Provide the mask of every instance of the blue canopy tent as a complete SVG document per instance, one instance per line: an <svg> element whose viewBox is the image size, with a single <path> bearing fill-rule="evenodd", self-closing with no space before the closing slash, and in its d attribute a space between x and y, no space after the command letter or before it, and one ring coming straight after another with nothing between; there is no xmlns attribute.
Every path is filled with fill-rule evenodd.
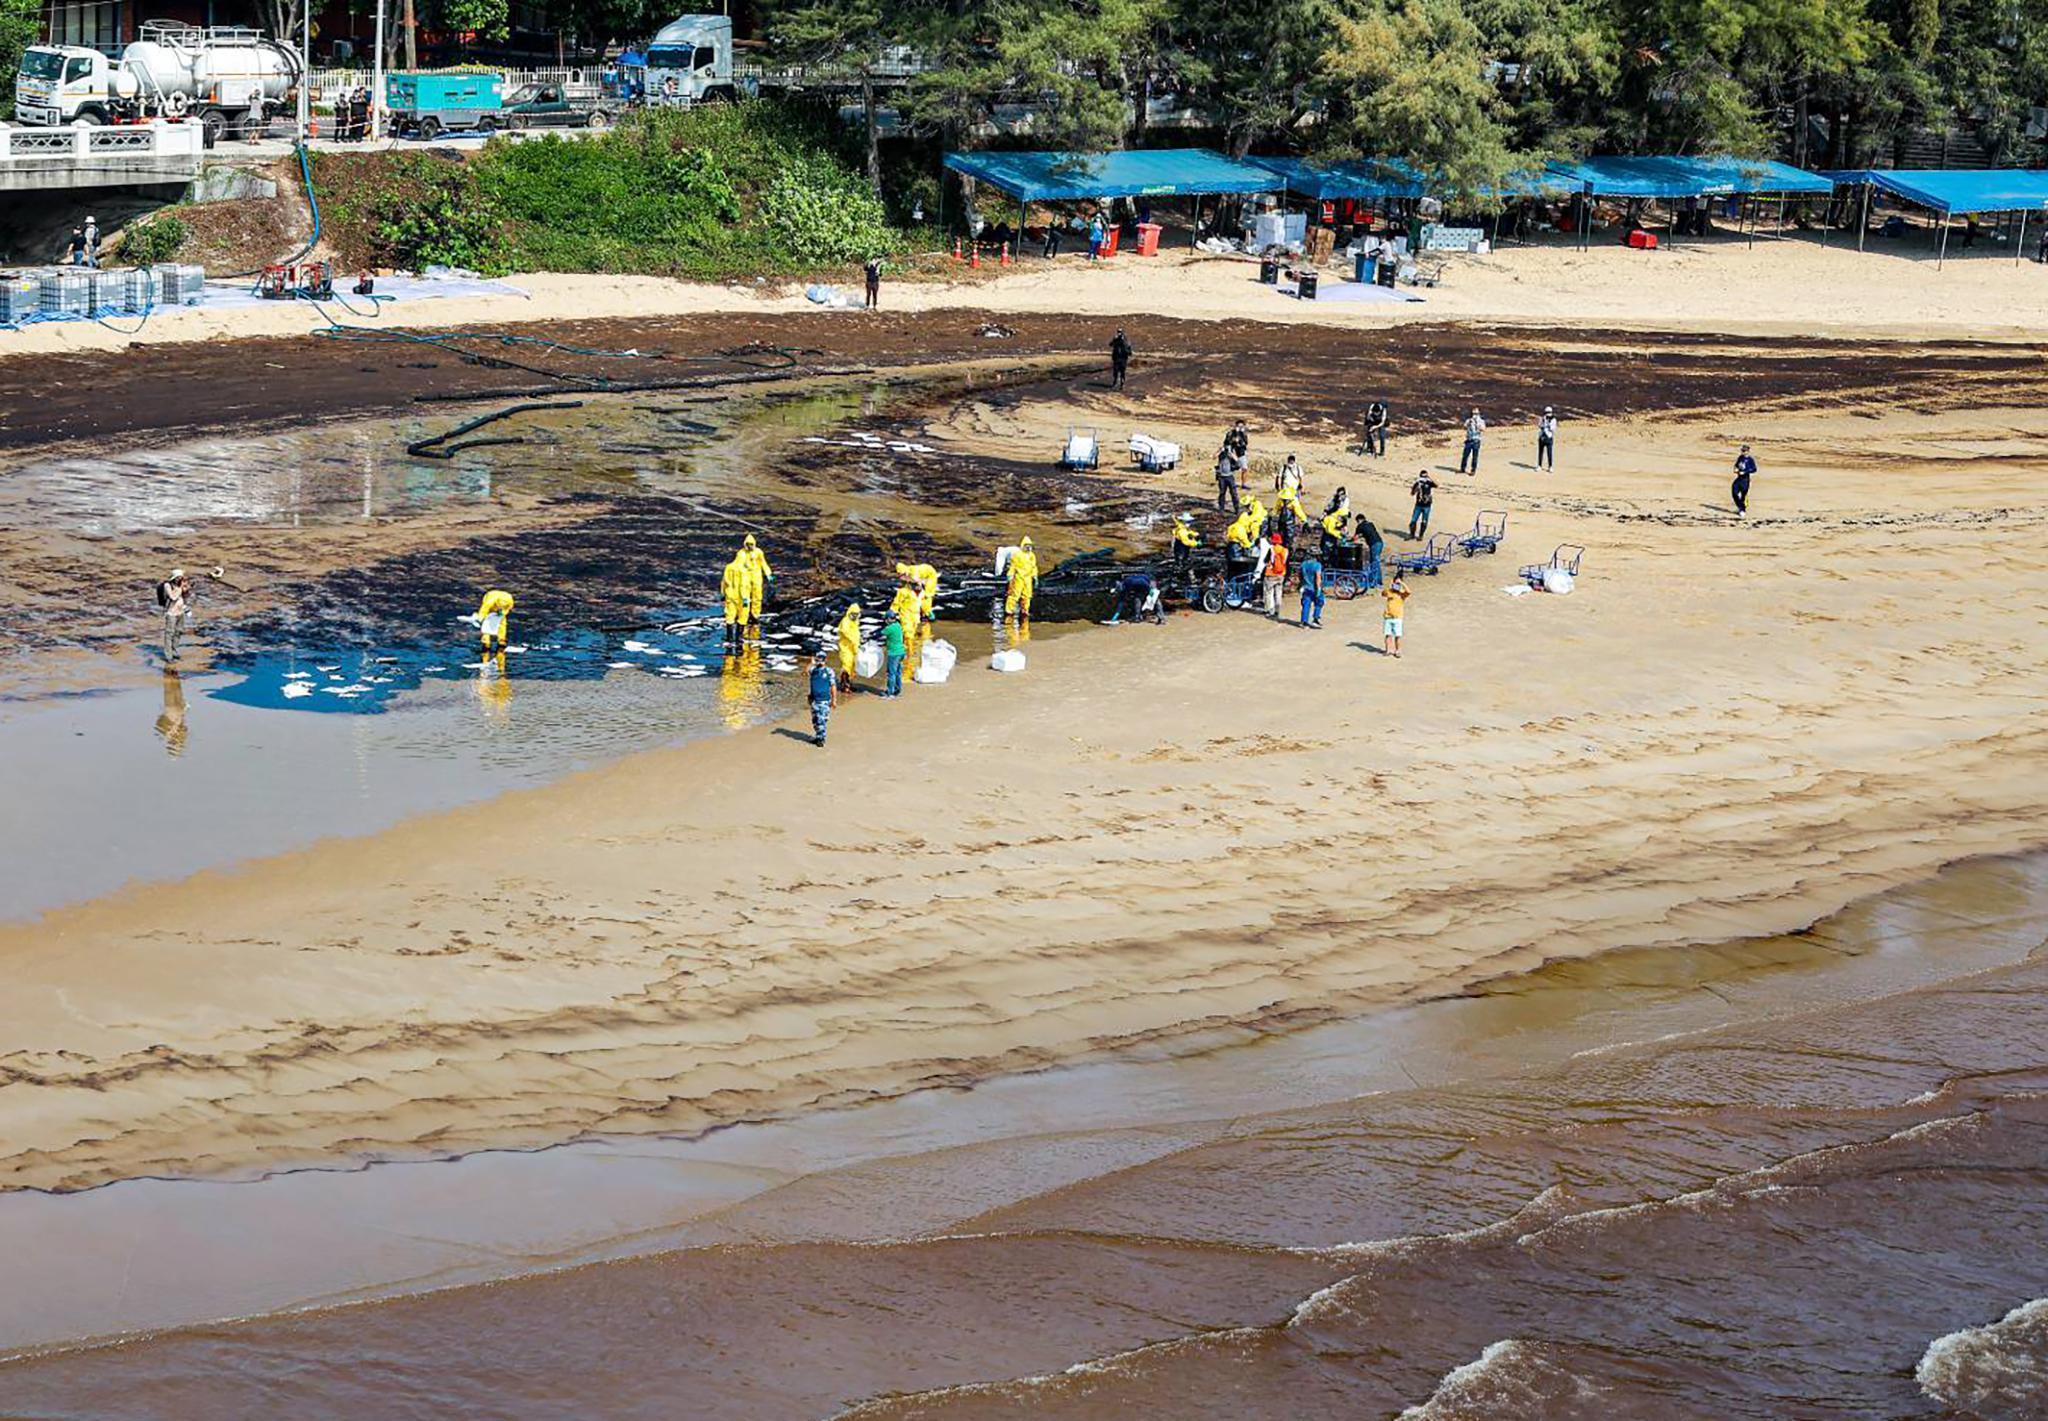
<svg viewBox="0 0 2048 1421"><path fill-rule="evenodd" d="M1246 195L1280 190L1283 182L1272 170L1204 149L1162 149L1087 153L1049 151L949 153L943 158L945 168L993 186L1019 199L1021 229L1024 205L1033 201L1066 201L1136 197Z"/></svg>
<svg viewBox="0 0 2048 1421"><path fill-rule="evenodd" d="M1724 157L1667 157L1600 157L1568 162L1554 160L1546 165L1548 172L1583 192L1604 197L1662 199L1743 194L1793 194L1832 195L1833 185L1826 177L1771 160Z"/></svg>
<svg viewBox="0 0 2048 1421"><path fill-rule="evenodd" d="M1247 161L1276 173L1289 193L1314 202L1343 199L1377 202L1393 199L1413 199L1425 196L1426 188L1419 172L1401 161L1365 159L1334 161L1317 161L1291 157L1253 157Z"/></svg>
<svg viewBox="0 0 2048 1421"><path fill-rule="evenodd" d="M1863 221L1859 229L1859 250L1863 248L1872 192L1881 190L1938 214L1943 220L1942 243L1937 266L1945 259L1948 222L1953 216L2018 212L2021 216L2019 238L2014 251L2018 261L2024 240L2027 213L2048 208L2048 170L2014 169L1976 170L1947 170L1850 169L1830 171L1822 175L1837 184L1864 187Z"/></svg>
<svg viewBox="0 0 2048 1421"><path fill-rule="evenodd" d="M1553 160L1546 165L1548 172L1587 198L1604 197L1634 200L1703 198L1714 196L1801 195L1832 196L1834 185L1827 178L1774 160L1715 156L1609 156L1570 161Z"/></svg>

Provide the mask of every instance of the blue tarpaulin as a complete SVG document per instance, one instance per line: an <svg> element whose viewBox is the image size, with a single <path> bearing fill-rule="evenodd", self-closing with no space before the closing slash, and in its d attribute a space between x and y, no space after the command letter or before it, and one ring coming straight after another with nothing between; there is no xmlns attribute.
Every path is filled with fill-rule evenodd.
<svg viewBox="0 0 2048 1421"><path fill-rule="evenodd" d="M1128 150L1097 154L1062 152L983 152L946 154L944 166L1027 201L1062 201L1147 196L1248 194L1279 191L1284 181L1271 170L1202 149Z"/></svg>
<svg viewBox="0 0 2048 1421"><path fill-rule="evenodd" d="M1604 197L1670 199L1728 194L1789 193L1832 194L1833 184L1829 178L1771 160L1722 157L1673 157L1597 157L1572 162L1552 161L1547 170L1569 187Z"/></svg>
<svg viewBox="0 0 2048 1421"><path fill-rule="evenodd" d="M1908 170L1862 169L1832 171L1824 175L1835 183L1868 184L1944 216L1966 213L2006 212L2040 209L2048 205L2048 170L2005 169L1993 170Z"/></svg>
<svg viewBox="0 0 2048 1421"><path fill-rule="evenodd" d="M1315 201L1342 199L1373 201L1424 197L1426 189L1423 179L1412 167L1397 160L1374 160L1318 161L1289 157L1253 157L1247 161L1270 170L1282 179L1288 193Z"/></svg>

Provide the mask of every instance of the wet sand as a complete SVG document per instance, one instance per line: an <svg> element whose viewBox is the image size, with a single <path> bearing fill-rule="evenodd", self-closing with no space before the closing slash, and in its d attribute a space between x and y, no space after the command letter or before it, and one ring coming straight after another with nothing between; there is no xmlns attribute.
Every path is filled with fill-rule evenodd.
<svg viewBox="0 0 2048 1421"><path fill-rule="evenodd" d="M687 745L388 831L64 910L0 934L18 984L6 1007L5 1170L16 1187L74 1189L146 1171L233 1175L333 1160L420 1157L626 1131L685 1131L1148 1045L1184 1048L1447 992L1560 957L1788 929L1955 857L2039 844L2044 760L2035 700L2048 581L2038 558L2040 415L1981 403L2019 375L1949 377L1911 412L1870 383L1697 413L1573 421L1563 473L1539 479L1515 461L1512 414L1496 425L1485 475L1444 481L1439 528L1503 507L1514 519L1509 550L1419 580L1406 659L1379 657L1376 606L1336 604L1321 636L1230 615L1046 643L1020 679L966 667L947 688L847 707L827 755L773 735ZM1303 442L1316 492L1339 480L1389 529L1418 441L1397 433L1401 462L1375 468L1334 444ZM1007 422L1040 438L1058 400L1020 394L932 427L993 458ZM1592 544L1586 579L1571 599L1503 597L1513 567L1567 541ZM1751 521L1717 507L1733 439L1754 438L1768 454ZM1149 481L1111 472L1101 485L1189 501L1206 479L1187 468ZM1201 387L1191 382L1147 396L1182 419Z"/></svg>
<svg viewBox="0 0 2048 1421"><path fill-rule="evenodd" d="M1015 1084L992 1113L963 1096L817 1118L841 1143L960 1139L946 1149L796 1168L792 1140L724 1146L725 1182L707 1159L638 1166L672 1193L670 1228L623 1230L608 1250L631 1255L476 1287L202 1327L0 1365L0 1395L40 1416L121 1418L474 1414L556 1416L568 1396L588 1415L719 1417L1109 1415L1750 1418L1961 1414L2001 1421L2037 1415L2048 1384L2025 1326L1983 1331L2039 1295L2048 1064L2041 1056L2048 878L2034 861L1975 863L1861 905L1794 938L1628 953L1549 967L1388 1023L1381 1049L1298 1051L1319 1032L1099 1077L1061 1071ZM260 1197L151 1213L152 1183L0 1210L24 1272L52 1305L155 1310L180 1292L147 1285L210 1213L270 1234L277 1181L212 1189ZM103 1247L131 1234L132 1302L66 1262L81 1226ZM225 1235L212 1244L208 1291L267 1270ZM490 1165L494 1187L532 1193L547 1155ZM1372 1094L1280 1109L1332 1087L1317 1070L1350 1071ZM359 1226L345 1205L328 1211L337 1268ZM595 1188L589 1205L603 1217L624 1195ZM381 1175L328 1186L333 1202Z"/></svg>
<svg viewBox="0 0 2048 1421"><path fill-rule="evenodd" d="M678 515L691 501L772 491L794 589L825 594L915 546L966 559L1027 525L1061 548L1155 546L1163 517L1210 494L1203 451L1231 412L1257 410L1255 473L1289 447L1393 532L1416 464L1439 467L1438 530L1506 509L1509 547L1417 580L1404 659L1379 656L1377 603L1334 603L1319 635L1236 614L1030 642L1022 678L964 665L951 685L845 707L827 752L761 732L688 743L358 837L122 892L0 929L0 1186L65 1194L151 1174L210 1180L703 1132L1084 1063L1183 1057L1486 989L1589 960L1790 931L1960 857L2040 847L2048 769L2039 704L2048 595L2036 352L2008 347L1783 344L1718 336L1404 329L1397 338L1191 325L1129 394L1067 371L909 400L881 422L944 448L948 470L796 443L672 478L659 436L618 446L624 487L497 489L473 505L395 507L387 524L251 527L243 547L276 547L262 591L221 632L231 654L311 636L369 650L514 558L548 573L534 610L556 631L680 611L731 534ZM741 1231L681 1291L651 1262L260 1325L256 1344L212 1332L14 1372L52 1380L46 1403L254 1414L360 1402L299 1363L344 1353L390 1364L423 1415L478 1401L489 1378L507 1416L596 1395L606 1415L665 1414L684 1387L712 1414L812 1414L902 1391L880 1414L1096 1414L1097 1406L1240 1415L1397 1411L1450 1386L1432 1415L1460 1415L1504 1375L1543 1399L1533 1414L1772 1415L1822 1405L1795 1361L1758 1382L1742 1333L1740 1273L1670 1283L1701 1252L1764 1275L1773 1230L1800 1238L1799 1279L1874 1278L1855 1296L1814 1293L1868 1405L1905 1409L1917 1350L2022 1308L2039 1184L2033 964L1812 1014L1821 1038L1897 1044L1831 1055L1797 1035L1712 1047L1709 1078L1675 1055L1596 1064L1557 1090L1428 1100L1389 1137L1354 1110L1250 1127L1240 1179L1225 1141L1152 1115L1173 1164L1115 1152L1028 1199L995 1199L898 1251L856 1227L814 1257ZM31 501L4 533L20 619L6 674L91 690L138 676L131 592L229 523L50 529ZM1181 437L1190 462L1169 475L1054 476L1043 460L1079 421ZM169 380L120 415L61 392L23 461L51 489L94 419L190 431ZM801 1340L818 1371L764 1380L729 1363L838 1274L850 1332ZM1505 597L1514 568L1568 541L1591 549L1573 597ZM1396 391L1395 458L1368 462L1346 447L1358 407L1381 387ZM1453 474L1449 418L1476 397L1495 419L1482 475ZM1073 317L1020 337L1011 360L1070 359L1100 333ZM1551 402L1569 415L1557 475L1529 468L1530 412ZM1726 464L1741 439L1764 457L1749 520L1726 508ZM495 473L579 447L568 415L541 441L475 461ZM989 339L952 314L899 326L920 349ZM831 1196L857 1220L903 1186L865 1178ZM362 370L362 411L410 398L399 372ZM1956 1266L1908 1307L1919 1238ZM1476 1278L1504 1283L1436 1312L1418 1302ZM1588 1275L1618 1284L1558 1327ZM964 1176L943 1170L922 1187L952 1201ZM1629 1233L1651 1199L1669 1234ZM419 603L380 620L377 586ZM1682 1334L1689 1371L1653 1366ZM1296 1141L1336 1140L1328 1171ZM1940 1221L1901 1247L1899 1217Z"/></svg>

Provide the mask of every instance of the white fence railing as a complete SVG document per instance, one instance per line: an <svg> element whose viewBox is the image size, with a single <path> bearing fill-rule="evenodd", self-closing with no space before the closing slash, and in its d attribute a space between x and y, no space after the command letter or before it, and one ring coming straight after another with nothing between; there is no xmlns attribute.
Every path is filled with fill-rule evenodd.
<svg viewBox="0 0 2048 1421"><path fill-rule="evenodd" d="M135 125L62 127L16 127L0 125L0 161L19 162L38 160L76 162L125 156L198 159L204 147L199 124L154 121Z"/></svg>
<svg viewBox="0 0 2048 1421"><path fill-rule="evenodd" d="M565 68L517 69L490 70L504 75L506 93L526 83L555 84L571 90L586 89L595 90L600 83L601 68ZM369 68L316 69L310 75L312 102L318 105L332 104L340 92L370 85L373 73ZM490 66L464 66L470 69L480 68L488 70Z"/></svg>

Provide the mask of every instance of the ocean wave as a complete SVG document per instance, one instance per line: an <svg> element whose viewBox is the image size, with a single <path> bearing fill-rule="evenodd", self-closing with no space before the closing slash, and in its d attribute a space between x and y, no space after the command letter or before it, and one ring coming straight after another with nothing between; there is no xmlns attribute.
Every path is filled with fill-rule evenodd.
<svg viewBox="0 0 2048 1421"><path fill-rule="evenodd" d="M1427 1401L1402 1410L1399 1421L1491 1421L1495 1418L1542 1415L1547 1421L1608 1420L1613 1416L1599 1388L1570 1372L1553 1349L1511 1337L1488 1345L1476 1360L1453 1369L1442 1378Z"/></svg>
<svg viewBox="0 0 2048 1421"><path fill-rule="evenodd" d="M2036 1421L2048 1413L2048 1298L2040 1298L2011 1310L1999 1322L1949 1333L1930 1343L1915 1369L1915 1378L1925 1396L1937 1403L1965 1413L1976 1421Z"/></svg>

